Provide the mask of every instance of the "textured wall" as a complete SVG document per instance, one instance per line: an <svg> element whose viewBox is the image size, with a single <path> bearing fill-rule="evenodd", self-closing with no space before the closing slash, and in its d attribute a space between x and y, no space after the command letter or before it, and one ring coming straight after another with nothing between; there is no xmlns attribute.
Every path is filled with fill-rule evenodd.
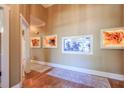
<svg viewBox="0 0 124 93"><path fill-rule="evenodd" d="M30 22L30 4L22 4L18 7L20 8L20 12L27 21L29 24Z"/></svg>
<svg viewBox="0 0 124 93"><path fill-rule="evenodd" d="M96 70L101 71L110 72L114 73L123 74L124 70L123 69L123 54L122 50L116 50L108 49L110 50L102 49L100 47L100 29L107 28L118 27L122 26L122 20L123 12L122 14L123 9L122 5L55 5L51 7L50 7L47 9L43 8L43 6L41 10L41 7L36 8L35 6L32 7L32 11L35 11L35 12L31 12L35 14L33 15L43 20L49 19L47 21L47 25L44 29L46 30L42 31L41 29L41 34L38 36L42 36L46 34L57 34L58 36L58 48L56 49L42 49L44 48L36 49L32 49L31 52L32 60L35 55L36 60L44 61L49 62L66 65L84 68ZM94 38L93 51L93 55L84 55L66 54L62 54L61 48L62 44L62 37L67 36L86 35L88 34L93 34ZM48 9L48 18L46 17L47 15L47 11ZM36 10L40 11L41 12L37 12L36 14ZM32 34L31 34L31 36L36 36ZM37 30L40 30L38 27ZM47 26L47 30L46 28Z"/></svg>
<svg viewBox="0 0 124 93"><path fill-rule="evenodd" d="M45 60L49 62L61 64L74 66L79 67L96 70L101 71L116 73L121 74L123 73L122 67L123 58L122 54L123 54L122 50L115 50L109 49L111 50L104 49L100 49L100 29L107 28L118 27L122 26L122 5L56 5L54 6L49 8L48 11L48 34L57 34L58 36L58 48L56 49L48 49L47 52L48 54ZM92 34L94 37L93 51L93 55L87 56L89 55L84 55L66 54L62 54L61 49L62 43L61 39L63 38L61 37L68 36L82 35L85 34L83 35Z"/></svg>
<svg viewBox="0 0 124 93"><path fill-rule="evenodd" d="M24 18L25 16L27 21L28 19L29 21L30 15L31 14L25 15L26 11L28 11L29 7L28 5L26 10L26 6L24 5L20 6L22 5L14 4L15 5L10 4L12 5L7 5L10 9L10 17L9 15L10 20L8 21L10 21L9 30L10 30L9 39L10 51L9 49L10 55L9 53L10 57L9 56L10 60L10 69L9 67L10 71L10 87L11 87L19 83L21 79L21 37L20 22L20 14L21 12L23 16L24 14ZM23 10L23 14L22 12Z"/></svg>
<svg viewBox="0 0 124 93"><path fill-rule="evenodd" d="M21 63L20 65L21 59L21 48L20 41L21 43L20 39L21 41L20 32L19 17L19 5L11 5L9 6L10 8L10 34L9 36L10 40L9 38L10 42L9 40L10 44L10 87L14 86L15 85L20 82L20 71ZM15 20L17 21L14 21Z"/></svg>

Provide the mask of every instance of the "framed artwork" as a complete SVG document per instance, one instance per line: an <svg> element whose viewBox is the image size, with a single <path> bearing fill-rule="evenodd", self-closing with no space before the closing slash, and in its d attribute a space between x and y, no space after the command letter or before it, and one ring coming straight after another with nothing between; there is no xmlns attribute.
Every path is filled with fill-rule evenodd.
<svg viewBox="0 0 124 93"><path fill-rule="evenodd" d="M62 53L73 54L79 54L92 55L93 53L93 36L91 35L84 35L80 36L76 36L68 37L63 37L62 40Z"/></svg>
<svg viewBox="0 0 124 93"><path fill-rule="evenodd" d="M48 36L44 36L43 39L43 48L57 48L57 35L46 35Z"/></svg>
<svg viewBox="0 0 124 93"><path fill-rule="evenodd" d="M124 27L119 27L121 28L115 28L105 29L101 30L101 48L110 49L124 49Z"/></svg>
<svg viewBox="0 0 124 93"><path fill-rule="evenodd" d="M39 37L31 37L31 48L41 48L41 38Z"/></svg>

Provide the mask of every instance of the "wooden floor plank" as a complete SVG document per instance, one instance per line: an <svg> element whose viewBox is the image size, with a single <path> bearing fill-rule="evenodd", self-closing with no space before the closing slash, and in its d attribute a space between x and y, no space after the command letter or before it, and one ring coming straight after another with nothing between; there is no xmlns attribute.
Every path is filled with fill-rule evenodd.
<svg viewBox="0 0 124 93"><path fill-rule="evenodd" d="M110 84L112 88L124 88L124 81L114 80L116 79L108 79Z"/></svg>
<svg viewBox="0 0 124 93"><path fill-rule="evenodd" d="M81 84L67 80L65 80L61 78L54 77L47 74L47 72L51 71L53 69L50 69L50 70L43 73L41 73L34 71L29 72L31 73L26 74L25 80L23 82L23 87L26 88L92 88L92 86L88 86L84 84ZM112 88L124 88L124 81L115 80L113 79L109 79L107 78ZM73 74L72 70L71 73Z"/></svg>

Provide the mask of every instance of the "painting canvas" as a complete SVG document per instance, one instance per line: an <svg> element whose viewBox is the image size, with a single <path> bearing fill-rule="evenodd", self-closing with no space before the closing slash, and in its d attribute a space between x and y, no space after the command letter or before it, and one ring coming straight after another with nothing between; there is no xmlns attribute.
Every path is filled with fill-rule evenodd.
<svg viewBox="0 0 124 93"><path fill-rule="evenodd" d="M67 37L63 37L62 40L62 53L77 54L84 54L89 55L93 54L93 36L91 35L82 35L84 36L79 36Z"/></svg>
<svg viewBox="0 0 124 93"><path fill-rule="evenodd" d="M57 48L57 35L47 35L49 36L44 36L43 39L43 48Z"/></svg>
<svg viewBox="0 0 124 93"><path fill-rule="evenodd" d="M122 27L120 28L115 28L105 29L101 30L101 48L115 49L124 49L124 28Z"/></svg>
<svg viewBox="0 0 124 93"><path fill-rule="evenodd" d="M39 37L31 37L31 48L40 48L41 46L41 38Z"/></svg>

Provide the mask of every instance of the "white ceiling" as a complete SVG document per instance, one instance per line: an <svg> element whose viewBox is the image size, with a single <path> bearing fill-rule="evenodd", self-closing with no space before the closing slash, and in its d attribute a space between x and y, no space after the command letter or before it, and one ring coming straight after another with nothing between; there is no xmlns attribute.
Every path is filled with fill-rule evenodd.
<svg viewBox="0 0 124 93"><path fill-rule="evenodd" d="M55 4L42 4L43 7L46 8L53 6Z"/></svg>

